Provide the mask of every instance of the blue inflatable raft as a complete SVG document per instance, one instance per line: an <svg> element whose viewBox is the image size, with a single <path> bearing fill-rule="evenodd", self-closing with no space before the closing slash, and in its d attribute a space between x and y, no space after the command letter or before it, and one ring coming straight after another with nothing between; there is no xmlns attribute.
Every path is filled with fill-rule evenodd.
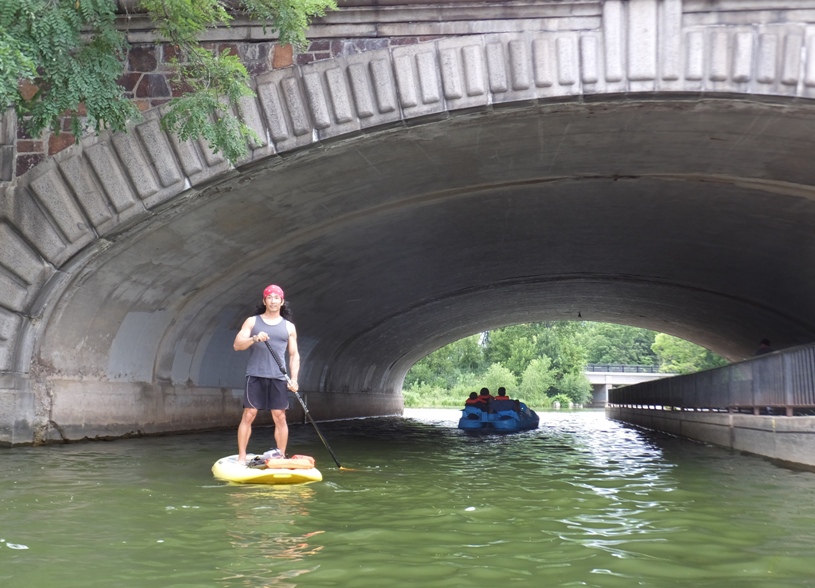
<svg viewBox="0 0 815 588"><path fill-rule="evenodd" d="M536 412L529 408L521 401L516 406L515 401L501 401L505 402L512 402L514 406L505 408L498 406L485 410L472 406L468 406L463 409L458 425L459 429L471 431L496 432L514 432L528 430L537 428L539 424L539 418Z"/></svg>

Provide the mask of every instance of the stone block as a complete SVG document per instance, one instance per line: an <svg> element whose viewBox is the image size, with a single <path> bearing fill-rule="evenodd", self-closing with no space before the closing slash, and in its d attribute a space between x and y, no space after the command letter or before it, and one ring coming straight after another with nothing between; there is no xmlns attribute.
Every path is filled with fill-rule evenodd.
<svg viewBox="0 0 815 588"><path fill-rule="evenodd" d="M532 55L534 36L530 34L513 33L499 36L489 35L485 37L488 77L492 99L495 103L504 102L513 102L536 99L537 95L537 88L535 80Z"/></svg>
<svg viewBox="0 0 815 588"><path fill-rule="evenodd" d="M369 128L377 125L388 124L401 119L403 115L399 105L396 82L394 78L390 52L386 50L375 51L375 52L352 55L346 58L347 68L347 79L353 106L358 122L359 128Z"/></svg>
<svg viewBox="0 0 815 588"><path fill-rule="evenodd" d="M69 235L63 234L59 226L69 226L71 218L76 219L76 210L60 210L58 200L49 197L49 204L55 207L56 218L47 214L27 186L19 184L6 190L6 196L3 202L9 224L15 227L15 231L36 249L37 253L58 267L79 250L86 242L87 238L79 234L84 233L84 229L77 227L71 230ZM49 170L42 168L34 178ZM75 241L71 241L71 236L76 237ZM69 203L66 208L72 208Z"/></svg>
<svg viewBox="0 0 815 588"><path fill-rule="evenodd" d="M274 146L269 142L267 129L261 113L260 107L256 97L246 96L241 98L238 104L238 115L243 122L257 135L257 139L251 139L249 142L249 154L242 160L245 162L257 160L267 157L275 153Z"/></svg>
<svg viewBox="0 0 815 588"><path fill-rule="evenodd" d="M170 98L172 94L168 80L163 74L144 74L138 82L134 90L135 96L139 98Z"/></svg>
<svg viewBox="0 0 815 588"><path fill-rule="evenodd" d="M184 180L177 163L169 140L166 133L160 128L159 120L148 119L143 123L136 125L136 129L159 181L163 188L176 186Z"/></svg>
<svg viewBox="0 0 815 588"><path fill-rule="evenodd" d="M151 208L178 194L185 189L185 181L177 166L175 159L171 154L167 137L158 129L156 121L148 121L130 129L128 133L117 133L112 136L112 143L120 161L139 197L147 208ZM161 153L167 154L167 158L160 161Z"/></svg>
<svg viewBox="0 0 815 588"><path fill-rule="evenodd" d="M290 67L293 65L293 47L288 44L278 44L274 47L273 54L272 65L273 69L280 69ZM315 44L313 42L308 49L309 52L314 51L311 47Z"/></svg>
<svg viewBox="0 0 815 588"><path fill-rule="evenodd" d="M532 62L538 98L548 98L578 95L581 90L580 62L578 48L579 38L575 33L543 33L535 36L532 42Z"/></svg>
<svg viewBox="0 0 815 588"><path fill-rule="evenodd" d="M14 144L9 145L0 145L0 182L7 182L13 180L15 169L15 157Z"/></svg>
<svg viewBox="0 0 815 588"><path fill-rule="evenodd" d="M484 38L480 36L444 39L437 42L439 56L443 95L448 110L464 109L487 105L490 101L487 67L484 44Z"/></svg>
<svg viewBox="0 0 815 588"><path fill-rule="evenodd" d="M77 198L79 204L92 225L99 233L103 234L114 225L116 221L121 220L119 216L115 214L102 194L102 190L94 180L92 172L86 161L79 152L72 152L58 160L58 164L63 176Z"/></svg>
<svg viewBox="0 0 815 588"><path fill-rule="evenodd" d="M276 70L258 77L256 81L258 98L277 152L283 152L310 144L314 141L312 124L308 107L298 71L294 68L282 70Z"/></svg>
<svg viewBox="0 0 815 588"><path fill-rule="evenodd" d="M45 153L44 145L43 141L39 140L19 140L16 145L18 153L24 154L31 153Z"/></svg>
<svg viewBox="0 0 815 588"><path fill-rule="evenodd" d="M440 65L435 45L426 43L398 46L392 49L393 68L400 107L406 119L444 112L445 107L442 92ZM371 100L359 100L361 116L366 119L374 115ZM357 71L352 69L351 76L358 76Z"/></svg>
<svg viewBox="0 0 815 588"><path fill-rule="evenodd" d="M180 172L192 187L207 181L213 177L223 173L232 167L220 154L214 154L206 145L206 141L194 140L181 141L176 134L162 132L167 141L171 144L174 156L181 168ZM166 107L154 109L145 113L145 120L154 121L155 126L159 124L160 117L166 112Z"/></svg>
<svg viewBox="0 0 815 588"><path fill-rule="evenodd" d="M351 92L351 87L346 74L348 67L344 59L336 59L329 61L318 62L302 68L302 80L306 99L313 123L320 139L357 131L360 127Z"/></svg>
<svg viewBox="0 0 815 588"><path fill-rule="evenodd" d="M89 224L72 193L55 166L48 166L48 169L42 169L46 173L39 174L31 179L30 190L40 204L42 209L48 213L48 217L68 243L73 244L81 248L95 238L89 228Z"/></svg>
<svg viewBox="0 0 815 588"><path fill-rule="evenodd" d="M11 108L7 108L4 113L0 117L0 145L6 145L13 144L16 139L17 125L17 119L16 112Z"/></svg>
<svg viewBox="0 0 815 588"><path fill-rule="evenodd" d="M6 373L0 375L0 446L29 445L33 443L36 420L34 394L30 391L27 378L20 375Z"/></svg>
<svg viewBox="0 0 815 588"><path fill-rule="evenodd" d="M127 212L131 214L136 214L144 210L130 186L123 169L110 142L110 136L106 134L101 136L95 141L91 138L83 139L83 153L95 175L95 179L103 191L106 198L117 213L121 214Z"/></svg>
<svg viewBox="0 0 815 588"><path fill-rule="evenodd" d="M0 307L0 370L6 371L10 371L14 368L16 336L20 331L23 320L21 315L12 312ZM0 298L4 299L7 294L13 295L19 293L14 290L13 284L8 284L8 281L0 275Z"/></svg>
<svg viewBox="0 0 815 588"><path fill-rule="evenodd" d="M129 50L127 58L127 69L132 72L150 72L155 70L158 62L156 45L134 45Z"/></svg>
<svg viewBox="0 0 815 588"><path fill-rule="evenodd" d="M76 144L76 138L69 132L62 132L58 134L52 133L48 138L48 155L54 155Z"/></svg>
<svg viewBox="0 0 815 588"><path fill-rule="evenodd" d="M132 97L135 95L135 90L143 74L139 72L124 73L118 80L118 84L123 88L125 92L130 93L129 96Z"/></svg>
<svg viewBox="0 0 815 588"><path fill-rule="evenodd" d="M44 161L47 157L42 153L31 153L27 154L17 155L15 166L15 176L18 177L23 175Z"/></svg>

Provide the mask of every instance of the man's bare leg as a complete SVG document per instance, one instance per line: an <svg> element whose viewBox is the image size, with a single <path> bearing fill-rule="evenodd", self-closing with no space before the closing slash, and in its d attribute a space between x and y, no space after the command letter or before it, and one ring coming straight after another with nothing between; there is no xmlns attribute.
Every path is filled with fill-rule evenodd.
<svg viewBox="0 0 815 588"><path fill-rule="evenodd" d="M288 427L286 419L286 410L282 409L273 409L271 412L275 427L274 435L278 450L285 455L288 438Z"/></svg>
<svg viewBox="0 0 815 588"><path fill-rule="evenodd" d="M237 436L239 453L238 458L239 463L245 463L246 459L246 452L248 444L252 431L252 424L257 414L257 409L249 408L244 408L242 418L238 428L238 432Z"/></svg>

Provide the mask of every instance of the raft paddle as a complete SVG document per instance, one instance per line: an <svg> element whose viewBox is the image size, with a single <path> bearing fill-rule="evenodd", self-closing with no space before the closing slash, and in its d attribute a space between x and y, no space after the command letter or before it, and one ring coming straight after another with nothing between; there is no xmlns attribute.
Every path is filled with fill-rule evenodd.
<svg viewBox="0 0 815 588"><path fill-rule="evenodd" d="M342 466L326 440L321 433L316 423L309 412L305 403L297 391L293 390L292 391L300 403L306 415L313 426L318 436L331 455L336 464L339 469L347 469ZM268 341L264 341L266 346L271 353L275 361L289 384L293 384L283 363L271 346Z"/></svg>

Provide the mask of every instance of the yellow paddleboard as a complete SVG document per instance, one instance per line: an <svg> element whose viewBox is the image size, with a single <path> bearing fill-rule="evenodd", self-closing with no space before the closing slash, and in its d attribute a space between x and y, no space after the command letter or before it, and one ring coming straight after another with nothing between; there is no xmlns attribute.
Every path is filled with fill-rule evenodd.
<svg viewBox="0 0 815 588"><path fill-rule="evenodd" d="M265 484L298 484L322 481L322 475L315 467L292 469L281 467L287 460L275 460L275 466L263 469L251 468L239 463L237 455L232 455L218 460L212 467L212 471L215 477L221 480L238 483ZM255 454L247 454L247 462L253 458Z"/></svg>

